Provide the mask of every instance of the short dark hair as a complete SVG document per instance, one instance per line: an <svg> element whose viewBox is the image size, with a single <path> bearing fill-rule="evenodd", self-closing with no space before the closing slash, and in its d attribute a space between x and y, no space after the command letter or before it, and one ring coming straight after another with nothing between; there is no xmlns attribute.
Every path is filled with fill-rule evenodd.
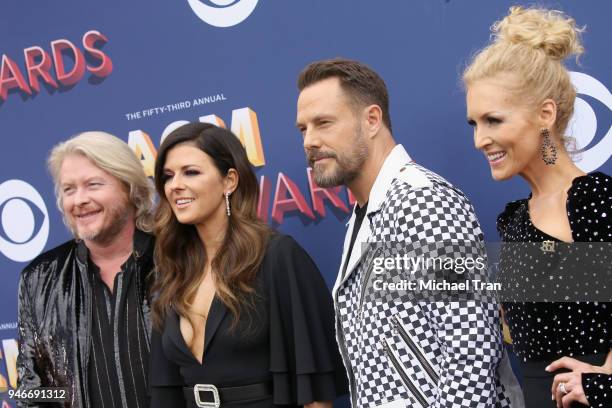
<svg viewBox="0 0 612 408"><path fill-rule="evenodd" d="M328 78L338 78L343 90L355 98L362 105L376 104L381 108L383 117L383 122L391 132L391 123L389 111L389 98L387 88L385 82L376 72L366 65L358 61L338 57L336 58L312 62L302 70L298 78L297 85L300 92L305 88L313 84Z"/></svg>

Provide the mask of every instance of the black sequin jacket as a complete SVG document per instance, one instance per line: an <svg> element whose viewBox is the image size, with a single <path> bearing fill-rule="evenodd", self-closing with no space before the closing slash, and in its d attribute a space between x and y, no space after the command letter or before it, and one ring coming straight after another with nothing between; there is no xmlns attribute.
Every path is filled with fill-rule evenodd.
<svg viewBox="0 0 612 408"><path fill-rule="evenodd" d="M19 390L26 390L37 387L67 387L69 391L68 400L55 406L80 408L89 406L87 373L90 350L92 300L88 270L88 252L83 242L72 240L40 255L25 268L20 276L18 297L19 305L18 317L19 349L17 364ZM153 239L149 234L139 233L147 238L142 242L135 241L134 262L129 263L135 278L135 285L144 321L149 322L150 311L148 290L149 276L153 268ZM36 406L23 401L18 403L18 407Z"/></svg>

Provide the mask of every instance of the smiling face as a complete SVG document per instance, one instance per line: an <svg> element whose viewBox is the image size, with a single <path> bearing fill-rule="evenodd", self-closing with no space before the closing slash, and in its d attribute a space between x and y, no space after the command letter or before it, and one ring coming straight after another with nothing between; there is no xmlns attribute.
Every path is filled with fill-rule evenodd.
<svg viewBox="0 0 612 408"><path fill-rule="evenodd" d="M84 240L105 243L112 241L122 229L134 222L134 211L129 201L126 189L121 181L97 166L82 154L70 154L63 160L59 173L59 185L63 212L66 220L76 237Z"/></svg>
<svg viewBox="0 0 612 408"><path fill-rule="evenodd" d="M509 90L508 86L515 79L510 75L502 75L492 78L478 80L468 86L466 98L468 123L474 128L474 141L475 147L483 152L491 168L492 177L496 180L505 180L517 174L523 174L527 168L540 165L541 160L540 155L541 140L540 129L537 122L536 113L525 104L518 101L516 95Z"/></svg>
<svg viewBox="0 0 612 408"><path fill-rule="evenodd" d="M191 144L183 143L173 147L168 151L163 169L164 189L165 196L179 222L183 224L190 224L197 225L216 217L228 217L225 213L225 201L224 194L226 190L225 179L214 164L213 159L200 149Z"/></svg>
<svg viewBox="0 0 612 408"><path fill-rule="evenodd" d="M368 155L368 146L359 118L359 114L342 89L338 78L329 78L315 83L303 89L299 96L297 106L297 118L296 125L302 134L305 153L308 163L313 169L313 173L316 183L322 187L330 187L349 183L356 178Z"/></svg>

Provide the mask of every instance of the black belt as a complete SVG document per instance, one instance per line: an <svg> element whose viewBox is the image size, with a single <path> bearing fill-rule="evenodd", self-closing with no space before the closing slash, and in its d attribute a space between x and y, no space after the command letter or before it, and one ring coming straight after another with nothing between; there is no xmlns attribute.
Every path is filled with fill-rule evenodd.
<svg viewBox="0 0 612 408"><path fill-rule="evenodd" d="M211 384L197 384L193 387L187 387L183 388L183 393L186 400L194 403L199 407L219 407L221 403L237 402L241 401L265 398L272 395L272 382L266 382L240 386L218 388Z"/></svg>

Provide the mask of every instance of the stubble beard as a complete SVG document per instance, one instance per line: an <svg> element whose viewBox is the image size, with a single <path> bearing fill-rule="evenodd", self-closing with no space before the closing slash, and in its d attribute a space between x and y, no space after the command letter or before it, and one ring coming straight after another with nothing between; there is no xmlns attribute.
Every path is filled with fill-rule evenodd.
<svg viewBox="0 0 612 408"><path fill-rule="evenodd" d="M101 244L111 242L126 225L132 213L132 209L127 201L123 201L123 202L109 209L109 217L111 222L108 226L103 226L98 230L82 232L78 231L79 238L85 241L89 241Z"/></svg>
<svg viewBox="0 0 612 408"><path fill-rule="evenodd" d="M316 165L310 161L311 166L313 169L313 176L317 186L325 188L334 187L342 185L346 185L354 180L359 174L368 155L369 151L367 144L363 137L363 132L358 127L352 150L346 153L339 152L330 156L331 160L335 160L336 164L335 170L326 172L322 167Z"/></svg>

